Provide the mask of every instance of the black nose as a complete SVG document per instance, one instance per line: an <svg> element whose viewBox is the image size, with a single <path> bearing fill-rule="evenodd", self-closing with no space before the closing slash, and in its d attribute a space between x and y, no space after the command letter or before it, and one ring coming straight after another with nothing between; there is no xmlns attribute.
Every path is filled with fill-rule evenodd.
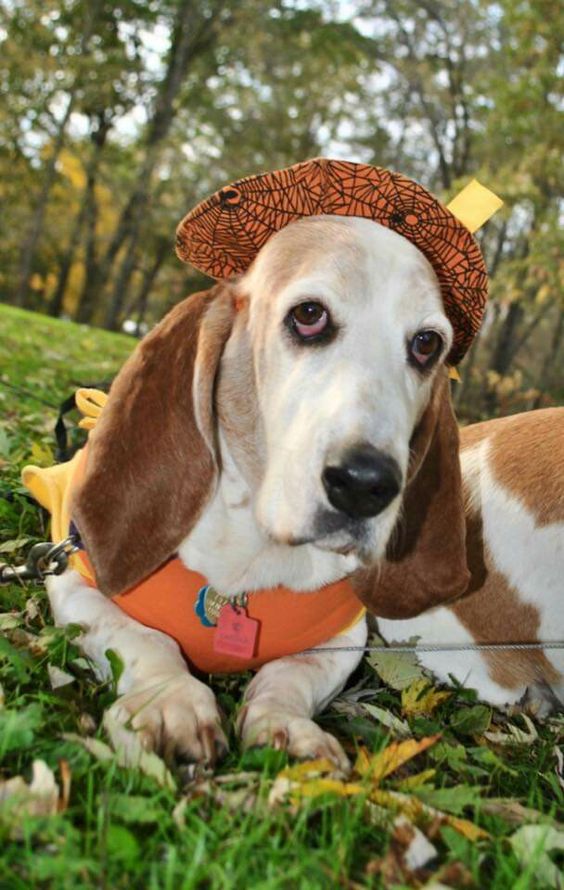
<svg viewBox="0 0 564 890"><path fill-rule="evenodd" d="M367 443L353 446L342 455L339 463L326 466L322 474L322 480L328 498L332 506L351 517L356 519L372 517L381 512L399 493L401 486L401 471L395 459L387 455Z"/></svg>

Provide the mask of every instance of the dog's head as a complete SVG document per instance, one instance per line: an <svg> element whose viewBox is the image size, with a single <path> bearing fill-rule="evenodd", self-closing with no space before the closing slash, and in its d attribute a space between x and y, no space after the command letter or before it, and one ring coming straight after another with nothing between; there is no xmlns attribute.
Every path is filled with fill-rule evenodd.
<svg viewBox="0 0 564 890"><path fill-rule="evenodd" d="M454 336L443 307L438 282L430 264L409 241L371 221L336 217L312 217L288 225L269 240L245 276L235 283L220 285L207 295L196 295L177 307L142 343L115 382L108 405L91 439L87 473L75 501L75 514L102 587L109 593L129 587L173 554L193 526L213 492L222 447L227 447L248 483L258 523L272 540L292 546L309 545L355 557L359 594L376 614L402 618L463 592L467 579L456 425L451 411L444 363Z"/></svg>

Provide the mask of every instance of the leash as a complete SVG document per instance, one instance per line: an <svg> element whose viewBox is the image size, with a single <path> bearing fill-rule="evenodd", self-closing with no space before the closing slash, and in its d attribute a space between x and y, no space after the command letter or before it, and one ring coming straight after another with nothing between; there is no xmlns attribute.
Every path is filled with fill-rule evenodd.
<svg viewBox="0 0 564 890"><path fill-rule="evenodd" d="M80 549L80 540L77 534L72 534L59 543L43 542L33 545L25 562L18 567L0 563L0 586L19 581L42 581L48 576L62 574L68 566L69 557ZM416 654L423 653L521 651L560 650L564 649L564 641L549 641L530 643L510 642L494 643L438 644L404 645L400 644L373 646L322 646L304 649L302 653L339 652L376 652Z"/></svg>
<svg viewBox="0 0 564 890"><path fill-rule="evenodd" d="M303 650L304 653L335 652L379 652L402 653L431 653L477 651L537 650L552 649L564 649L564 641L549 641L545 642L525 643L510 642L506 643L494 643L456 644L444 645L438 644L404 645L398 644L392 645L370 646L321 646Z"/></svg>
<svg viewBox="0 0 564 890"><path fill-rule="evenodd" d="M69 556L79 549L75 535L71 535L59 543L43 542L35 544L31 549L25 562L18 566L11 566L7 564L0 564L0 585L5 585L17 581L43 581L45 577L52 575L61 575L68 566Z"/></svg>

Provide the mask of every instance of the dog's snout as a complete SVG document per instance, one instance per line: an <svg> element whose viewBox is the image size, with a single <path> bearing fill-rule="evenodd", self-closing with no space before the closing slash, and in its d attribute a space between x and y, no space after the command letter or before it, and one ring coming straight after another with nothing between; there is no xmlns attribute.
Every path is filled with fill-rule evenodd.
<svg viewBox="0 0 564 890"><path fill-rule="evenodd" d="M352 447L342 454L338 462L332 462L325 467L322 474L322 481L329 501L334 508L356 519L373 517L385 509L400 492L402 478L400 468L395 459L378 450L368 443L362 443Z"/></svg>

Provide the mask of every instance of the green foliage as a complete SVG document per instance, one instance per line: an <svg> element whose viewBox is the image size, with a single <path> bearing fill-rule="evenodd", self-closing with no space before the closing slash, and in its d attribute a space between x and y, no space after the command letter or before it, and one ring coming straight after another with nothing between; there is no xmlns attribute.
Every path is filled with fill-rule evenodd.
<svg viewBox="0 0 564 890"><path fill-rule="evenodd" d="M285 0L275 6L262 0L194 3L184 0L67 1L14 0L2 6L0 25L0 87L11 100L0 108L0 200L10 211L0 216L0 297L4 301L117 329L126 317L141 326L155 321L188 290L206 286L204 276L181 267L172 252L175 225L193 203L231 179L323 154L373 162L414 176L446 200L475 175L505 198L505 208L479 235L492 275L491 306L483 333L463 367L457 399L460 414L466 420L558 403L564 398L560 368L564 336L563 276L559 234L561 147L559 60L562 14L559 6L540 0L531 3L429 0L356 0L344 6L324 0Z"/></svg>
<svg viewBox="0 0 564 890"><path fill-rule="evenodd" d="M170 782L157 757L137 769L125 768L106 742L101 726L103 711L112 700L121 664L115 659L113 681L99 684L74 643L78 628L54 629L43 589L29 584L0 587L0 886L25 890L32 887L60 890L106 886L118 890L134 887L217 888L248 886L271 890L341 886L382 888L390 885L390 873L398 879L396 850L402 846L387 808L367 801L365 793L345 799L330 791L294 802L269 803L269 796L287 759L283 752L264 749L242 753L232 737L230 754L215 773L176 764ZM380 756L395 736L418 739L441 732L441 739L398 767L387 780L387 789L463 822L426 825L437 856L422 870L401 872L403 886L418 886L433 878L448 886L473 886L504 890L537 886L536 862L547 887L554 878L562 835L554 820L563 803L554 751L563 727L558 721L536 726L536 733L499 746L483 736L484 731L507 732L507 717L475 703L474 694L458 688L445 700L426 694L426 714L403 710L409 700L379 678L385 675L401 688L406 676L395 663L365 659L356 678L360 684L345 692L321 721L342 740L353 760L360 745ZM77 383L112 376L135 343L132 339L0 306L0 362L11 370L0 377L2 428L10 447L3 451L1 494L19 490L18 474L35 444L52 447L56 407ZM14 501L0 497L0 543L12 542L2 558L20 560L32 542L48 535L38 510L18 494ZM247 677L213 678L214 691L232 725ZM57 686L52 668L66 671L66 685ZM465 834L475 826L490 833L472 840ZM41 781L41 801L30 793L30 784ZM421 682L409 664L410 684ZM5 386L6 382L26 389L25 393Z"/></svg>

